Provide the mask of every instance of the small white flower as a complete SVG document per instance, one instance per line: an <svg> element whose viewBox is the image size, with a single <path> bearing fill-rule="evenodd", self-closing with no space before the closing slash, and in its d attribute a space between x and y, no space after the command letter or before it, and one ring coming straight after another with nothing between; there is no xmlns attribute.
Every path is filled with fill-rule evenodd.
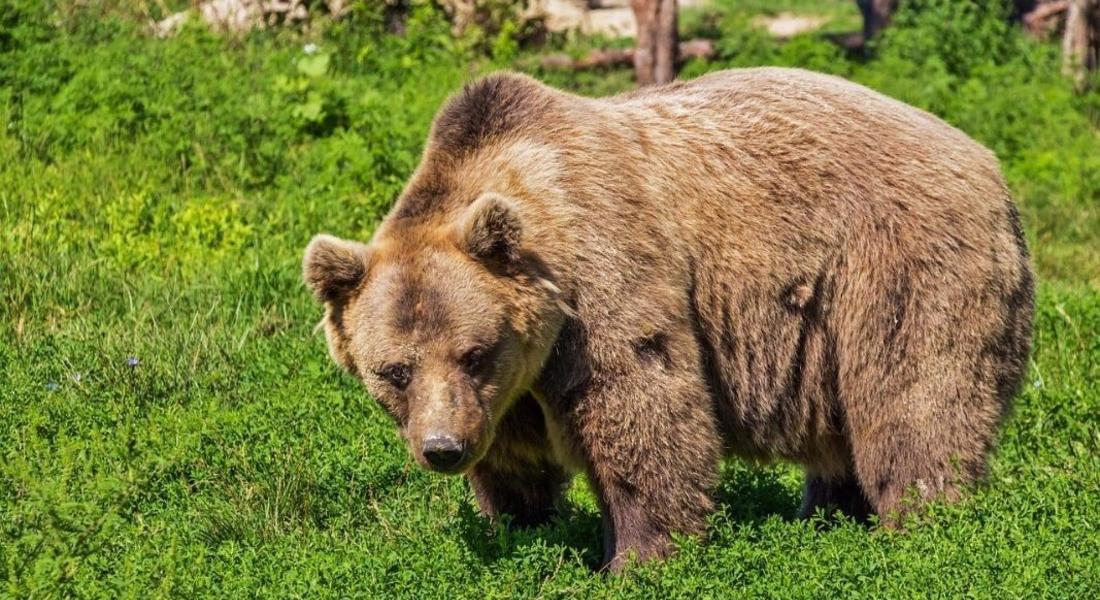
<svg viewBox="0 0 1100 600"><path fill-rule="evenodd" d="M308 55L315 54L319 49L317 45L313 43L307 43L303 48L303 52Z"/></svg>

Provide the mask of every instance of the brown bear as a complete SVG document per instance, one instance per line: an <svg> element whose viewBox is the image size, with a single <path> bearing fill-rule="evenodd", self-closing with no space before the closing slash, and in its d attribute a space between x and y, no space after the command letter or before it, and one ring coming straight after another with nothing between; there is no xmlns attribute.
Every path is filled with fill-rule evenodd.
<svg viewBox="0 0 1100 600"><path fill-rule="evenodd" d="M420 166L368 245L319 234L305 251L304 278L326 307L324 326L333 359L360 380L394 418L417 463L439 472L466 474L484 513L531 525L546 519L572 472L586 472L603 510L605 565L618 570L631 555L643 560L669 553L672 533L697 533L705 526L721 456L795 461L807 469L803 515L821 508L893 519L916 499L953 498L982 475L1000 423L1022 378L1029 352L1034 284L1018 216L993 153L930 114L841 79L799 70L762 68L727 71L602 99L576 97L520 75L498 74L469 84L438 113Z"/></svg>

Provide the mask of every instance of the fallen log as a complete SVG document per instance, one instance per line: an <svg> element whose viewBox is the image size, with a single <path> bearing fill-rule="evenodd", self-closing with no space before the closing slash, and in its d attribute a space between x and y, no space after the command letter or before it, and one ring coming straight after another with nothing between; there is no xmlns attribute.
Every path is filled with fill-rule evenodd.
<svg viewBox="0 0 1100 600"><path fill-rule="evenodd" d="M579 58L574 58L564 54L547 55L540 60L541 66L548 69L569 70L583 70L604 67L632 66L634 56L634 49L606 49L594 50ZM691 58L712 58L715 54L714 41L707 39L696 39L679 43L679 60L683 62Z"/></svg>
<svg viewBox="0 0 1100 600"><path fill-rule="evenodd" d="M190 9L172 14L161 20L151 23L152 32L159 37L167 37L175 34L191 16L196 16L215 31L232 34L241 34L254 29L261 29L278 24L303 23L309 20L311 14L325 12L333 18L339 18L351 10L351 3L346 0L325 0L321 2L311 2L307 0L204 0L191 3Z"/></svg>
<svg viewBox="0 0 1100 600"><path fill-rule="evenodd" d="M1038 38L1044 38L1057 29L1059 20L1064 19L1064 15L1069 8L1070 0L1053 0L1037 4L1034 9L1022 16L1021 21L1024 28L1031 36Z"/></svg>

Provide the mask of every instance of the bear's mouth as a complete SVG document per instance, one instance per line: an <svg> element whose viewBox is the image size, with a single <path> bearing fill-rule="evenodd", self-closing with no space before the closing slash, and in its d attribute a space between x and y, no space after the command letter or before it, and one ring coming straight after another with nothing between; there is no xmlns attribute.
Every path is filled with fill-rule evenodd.
<svg viewBox="0 0 1100 600"><path fill-rule="evenodd" d="M434 463L425 457L417 461L424 468L432 472L444 475L460 475L464 474L472 468L477 462L469 453L464 453L461 457L457 458L454 463Z"/></svg>
<svg viewBox="0 0 1100 600"><path fill-rule="evenodd" d="M431 466L427 468L433 472L443 475L463 475L469 468L473 466L471 462L463 460L463 462L453 467L448 468L434 467Z"/></svg>

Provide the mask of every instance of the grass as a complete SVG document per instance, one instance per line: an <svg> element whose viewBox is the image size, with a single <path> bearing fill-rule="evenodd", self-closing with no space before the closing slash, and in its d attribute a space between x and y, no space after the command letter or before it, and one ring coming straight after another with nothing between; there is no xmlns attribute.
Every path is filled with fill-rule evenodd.
<svg viewBox="0 0 1100 600"><path fill-rule="evenodd" d="M706 540L683 540L677 557L620 579L591 573L601 553L598 510L582 478L576 481L559 520L533 531L496 528L477 515L466 483L415 469L382 410L332 364L313 326L321 315L299 281L300 250L314 232L366 238L414 167L434 110L463 80L488 70L527 62L510 40L453 40L435 10L416 8L402 38L384 33L384 19L368 10L321 32L262 34L226 41L193 27L171 41L149 40L121 19L90 19L78 10L58 19L49 7L29 0L0 7L0 332L0 596L679 597L992 596L1096 597L1100 589L1100 148L1097 93L1076 95L1058 75L1055 49L1027 41L973 4L917 0L869 59L851 59L813 35L781 45L754 33L733 10L715 14L722 55L714 62L687 65L685 77L725 66L788 64L839 73L940 114L998 151L1023 213L1040 278L1035 347L1028 376L993 460L990 480L959 506L939 506L904 533L872 531L851 522L797 521L801 474L791 466L726 463ZM606 93L630 84L625 72L564 74L534 71L537 76L585 94Z"/></svg>

